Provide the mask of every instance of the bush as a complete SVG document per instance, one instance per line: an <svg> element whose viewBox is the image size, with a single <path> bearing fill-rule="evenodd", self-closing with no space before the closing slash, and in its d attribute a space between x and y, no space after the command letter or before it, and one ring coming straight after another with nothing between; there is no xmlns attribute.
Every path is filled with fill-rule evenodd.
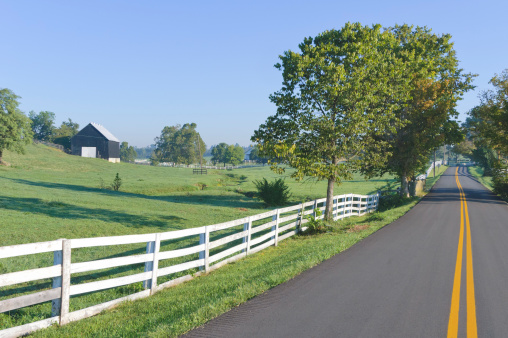
<svg viewBox="0 0 508 338"><path fill-rule="evenodd" d="M257 196L268 206L276 206L283 205L287 204L291 195L288 187L282 178L276 180L269 183L265 177L262 181L253 181L258 191Z"/></svg>
<svg viewBox="0 0 508 338"><path fill-rule="evenodd" d="M495 170L494 169L492 181L493 185L493 192L498 195L502 198L506 200L508 200L508 173L506 168L500 168Z"/></svg>

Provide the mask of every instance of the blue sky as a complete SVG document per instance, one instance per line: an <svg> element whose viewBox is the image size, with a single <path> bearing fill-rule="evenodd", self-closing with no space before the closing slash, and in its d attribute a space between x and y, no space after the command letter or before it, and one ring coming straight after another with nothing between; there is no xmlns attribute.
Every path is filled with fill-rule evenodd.
<svg viewBox="0 0 508 338"><path fill-rule="evenodd" d="M463 114L477 104L479 91L489 88L488 82L493 75L508 67L508 1L502 1L257 1L46 1L0 0L0 29L3 33L0 42L0 88L9 88L21 97L21 109L25 112L47 110L56 113L56 125L69 118L83 126L90 122L101 123L121 140L136 146L149 146L165 126L195 122L203 139L208 146L222 142L249 145L252 133L276 109L267 97L281 87L282 76L273 66L285 50L295 50L305 36L314 36L327 29L340 28L348 21L368 25L379 23L386 27L405 23L430 27L437 34L450 33L463 70L480 75L475 79L476 91L468 92L457 108Z"/></svg>

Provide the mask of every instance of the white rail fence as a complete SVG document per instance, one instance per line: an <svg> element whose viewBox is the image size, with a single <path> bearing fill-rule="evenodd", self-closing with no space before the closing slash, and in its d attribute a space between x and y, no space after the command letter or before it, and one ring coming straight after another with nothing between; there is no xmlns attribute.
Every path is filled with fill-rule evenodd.
<svg viewBox="0 0 508 338"><path fill-rule="evenodd" d="M61 239L52 241L0 247L0 259L4 259L53 251L53 266L7 273L0 275L0 288L4 289L13 285L44 279L52 279L52 287L45 290L0 301L0 314L40 303L52 301L52 313L50 318L6 329L0 331L0 337L17 337L57 323L61 325L97 314L124 301L147 297L162 289L173 286L192 279L200 274L209 272L231 262L264 249L307 229L304 225L310 215L322 220L316 211L325 209L326 198L278 209L224 223L170 232L95 238ZM144 290L127 296L72 312L68 311L72 296L113 288L143 281ZM360 216L373 211L378 208L379 194L369 195L346 194L334 197L333 204L334 220L352 216ZM73 250L83 248L124 245L134 243L146 243L146 253L127 256L72 263L71 258ZM75 284L70 282L73 274L131 265L144 263L144 272L107 279ZM185 247L163 251L160 245L180 239L187 240ZM186 275L158 284L158 278L187 271ZM164 266L164 261L181 257L184 261L174 265Z"/></svg>

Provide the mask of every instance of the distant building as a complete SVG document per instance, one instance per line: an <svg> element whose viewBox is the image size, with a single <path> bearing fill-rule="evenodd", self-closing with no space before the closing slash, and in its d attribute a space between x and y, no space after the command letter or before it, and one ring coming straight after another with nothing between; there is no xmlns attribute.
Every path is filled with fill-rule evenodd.
<svg viewBox="0 0 508 338"><path fill-rule="evenodd" d="M252 150L255 148L251 147L246 148L248 149L244 149L244 161L250 161L251 159L250 157Z"/></svg>
<svg viewBox="0 0 508 338"><path fill-rule="evenodd" d="M120 141L103 126L95 123L90 123L75 135L71 139L71 154L84 157L100 158L105 159L111 162L116 163L120 162Z"/></svg>

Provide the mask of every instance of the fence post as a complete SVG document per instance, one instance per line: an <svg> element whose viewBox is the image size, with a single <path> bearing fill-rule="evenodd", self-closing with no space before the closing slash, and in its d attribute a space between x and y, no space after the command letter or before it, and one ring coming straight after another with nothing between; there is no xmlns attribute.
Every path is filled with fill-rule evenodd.
<svg viewBox="0 0 508 338"><path fill-rule="evenodd" d="M57 299L52 300L52 306L51 317L59 316L61 311L61 298L57 298ZM54 251L54 260L53 265L61 265L62 263L62 250L56 250L58 251ZM62 287L62 276L60 275L61 276L54 277L52 283L52 288L55 288ZM63 245L63 239L61 239L62 243L62 247Z"/></svg>
<svg viewBox="0 0 508 338"><path fill-rule="evenodd" d="M250 253L250 246L252 230L252 220L250 216L248 219L248 229L247 244L246 255L249 255Z"/></svg>
<svg viewBox="0 0 508 338"><path fill-rule="evenodd" d="M146 249L146 253L149 254L153 254L155 251L155 241L149 241L151 242L147 242ZM152 261L146 262L145 261L145 265L144 272L148 272L153 271L153 259ZM143 281L143 285L144 289L151 289L152 287L152 280L150 279L148 280Z"/></svg>
<svg viewBox="0 0 508 338"><path fill-rule="evenodd" d="M243 231L248 231L248 233L250 233L250 229L249 231L250 226L249 222L250 218L249 216L249 220L245 223L244 222ZM242 238L242 243L250 243L249 242L249 237L248 235ZM242 249L242 253L245 252L247 252L247 249ZM248 248L248 244L247 245Z"/></svg>
<svg viewBox="0 0 508 338"><path fill-rule="evenodd" d="M210 236L209 227L207 226L205 226L205 258L204 256L205 264L205 271L206 273L209 272L209 250Z"/></svg>
<svg viewBox="0 0 508 338"><path fill-rule="evenodd" d="M272 221L276 221L277 219L277 215L273 215L272 217ZM274 232L276 228L276 225L273 225L271 228L271 232ZM275 235L270 238L272 240L274 240L275 239Z"/></svg>
<svg viewBox="0 0 508 338"><path fill-rule="evenodd" d="M334 209L333 216L334 214L333 218L334 222L338 216L338 196L334 196L336 197L333 197L333 211Z"/></svg>
<svg viewBox="0 0 508 338"><path fill-rule="evenodd" d="M200 233L199 236L199 244L201 245L206 243L205 234L206 233ZM205 249L199 252L199 256L197 257L201 260L202 258L204 261L205 257L206 246L205 245ZM200 271L204 270L204 263L202 267L201 265L199 268Z"/></svg>
<svg viewBox="0 0 508 338"><path fill-rule="evenodd" d="M313 208L313 217L316 218L317 218L317 210L318 206L317 199L314 201Z"/></svg>
<svg viewBox="0 0 508 338"><path fill-rule="evenodd" d="M152 278L150 282L150 289L152 290L149 292L153 295L156 291L157 282L158 270L158 254L160 250L160 233L155 234L155 246L153 255L152 274Z"/></svg>
<svg viewBox="0 0 508 338"><path fill-rule="evenodd" d="M61 297L60 320L60 325L66 325L69 321L68 317L69 309L70 295L71 257L71 240L64 239L62 242L62 271L61 284L62 282L61 291Z"/></svg>
<svg viewBox="0 0 508 338"><path fill-rule="evenodd" d="M300 210L300 212L299 216L296 221L297 223L296 228L297 232L301 232L302 225L304 214L304 203L302 202ZM333 216L333 213L332 214Z"/></svg>
<svg viewBox="0 0 508 338"><path fill-rule="evenodd" d="M275 234L274 238L275 240L274 242L274 246L278 246L278 237L279 225L280 213L280 209L277 209L276 219L275 230Z"/></svg>

